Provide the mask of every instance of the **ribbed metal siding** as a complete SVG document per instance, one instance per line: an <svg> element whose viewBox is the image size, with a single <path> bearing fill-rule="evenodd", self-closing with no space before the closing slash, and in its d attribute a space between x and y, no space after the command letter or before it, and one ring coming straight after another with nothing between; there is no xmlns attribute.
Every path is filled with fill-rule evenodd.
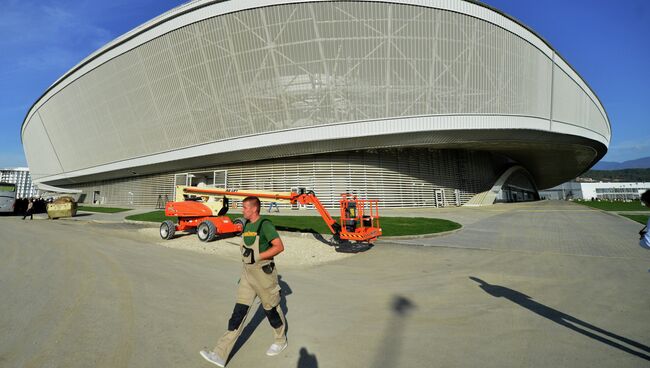
<svg viewBox="0 0 650 368"><path fill-rule="evenodd" d="M99 191L98 204L104 204L128 206L156 206L160 200L168 199L173 200L170 188L174 187L174 176L166 174L160 174L137 177L102 181L80 185L70 186L70 188L81 189L84 195L83 203L92 203L94 191Z"/></svg>
<svg viewBox="0 0 650 368"><path fill-rule="evenodd" d="M609 129L608 124L601 112L584 91L579 86L574 80L569 77L566 73L556 66L554 71L553 96L553 112L552 116L553 120L580 126L599 133L609 139Z"/></svg>
<svg viewBox="0 0 650 368"><path fill-rule="evenodd" d="M293 187L304 187L314 190L322 202L329 208L337 208L341 193L355 193L362 197L380 199L380 207L436 207L435 190L444 195L444 202L438 202L439 206L456 206L456 189L461 204L465 203L475 194L489 189L497 177L491 156L486 153L456 150L405 149L401 150L385 150L373 152L356 152L297 157L283 160L254 162L246 164L202 168L191 171L198 172L217 170L227 170L227 187L234 189L288 191ZM159 194L173 199L174 173L139 178L114 180L75 186L85 192L89 201L94 190L99 190L108 204L156 206Z"/></svg>
<svg viewBox="0 0 650 368"><path fill-rule="evenodd" d="M25 133L29 135L30 139L24 141L24 149L29 158L30 169L32 178L37 178L60 173L62 170L47 133L41 121L39 114L35 114L31 122L26 128Z"/></svg>
<svg viewBox="0 0 650 368"><path fill-rule="evenodd" d="M381 3L327 2L275 6L229 14L189 25L151 41L95 69L61 91L40 109L45 123L53 132L51 137L66 171L238 136L295 127L320 125L334 122L438 114L511 114L549 118L551 61L540 51L520 38L484 21L456 13L421 7Z"/></svg>

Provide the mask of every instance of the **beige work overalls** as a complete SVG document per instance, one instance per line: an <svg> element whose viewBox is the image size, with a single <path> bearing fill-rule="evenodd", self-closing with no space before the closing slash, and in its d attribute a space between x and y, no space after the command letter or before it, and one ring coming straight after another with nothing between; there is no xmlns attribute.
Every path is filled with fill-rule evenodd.
<svg viewBox="0 0 650 368"><path fill-rule="evenodd" d="M227 360L234 345L244 327L245 322L256 297L260 298L263 308L267 311L275 308L282 321L282 326L273 329L274 342L280 344L286 343L286 321L282 310L280 306L280 287L278 283L277 269L274 267L272 272L268 274L264 272L263 267L270 264L272 260L264 260L260 261L259 250L259 229L254 243L250 246L245 245L243 235L240 244L240 250L242 255L243 269L241 275L237 292L237 303L249 306L248 311L239 325L236 330L228 330L219 340L213 351L220 357ZM248 248L249 256L243 256ZM250 262L254 259L254 263Z"/></svg>

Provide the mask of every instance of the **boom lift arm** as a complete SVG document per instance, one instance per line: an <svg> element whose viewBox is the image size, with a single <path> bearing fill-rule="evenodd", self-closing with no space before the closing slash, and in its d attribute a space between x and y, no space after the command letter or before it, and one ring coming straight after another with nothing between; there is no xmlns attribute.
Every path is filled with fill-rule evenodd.
<svg viewBox="0 0 650 368"><path fill-rule="evenodd" d="M287 192L276 192L236 191L236 192L219 189L215 189L192 187L184 187L183 191L186 193L191 193L199 195L204 194L219 195L227 198L242 199L249 196L253 196L258 197L261 201L272 202L281 202L294 204L313 205L325 222L330 230L334 234L340 232L340 227L327 210L322 204L313 191Z"/></svg>
<svg viewBox="0 0 650 368"><path fill-rule="evenodd" d="M349 194L343 194L340 201L341 223L337 223L317 197L313 191L307 191L302 188L296 192L240 191L213 188L182 186L176 186L175 202L168 202L166 206L166 216L179 216L179 225L172 230L168 229L166 233L172 232L171 236L163 236L163 226L161 226L161 236L166 239L173 237L173 230L186 230L198 226L197 233L202 240L207 241L212 240L216 234L239 232L243 231L243 221L239 219L228 225L229 217L223 216L227 211L228 199L242 199L249 196L256 196L263 202L275 202L308 205L313 205L323 219L334 236L334 242L349 241L372 243L382 234L379 224L378 201L374 200L363 200ZM202 230L200 226L206 223ZM213 224L217 229L211 229ZM195 200L202 199L201 203ZM368 207L368 213L364 210Z"/></svg>

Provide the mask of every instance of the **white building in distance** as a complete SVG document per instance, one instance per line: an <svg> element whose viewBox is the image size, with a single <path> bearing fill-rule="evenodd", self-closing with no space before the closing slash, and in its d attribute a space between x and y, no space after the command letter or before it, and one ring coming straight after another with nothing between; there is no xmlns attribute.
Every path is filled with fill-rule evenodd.
<svg viewBox="0 0 650 368"><path fill-rule="evenodd" d="M548 189L539 192L541 198L560 200L572 199L595 200L627 201L640 199L640 195L647 190L650 190L650 182L595 182L591 183L575 182L567 182L555 187Z"/></svg>
<svg viewBox="0 0 650 368"><path fill-rule="evenodd" d="M27 198L36 196L37 191L32 182L31 176L28 168L22 167L16 168L10 168L0 169L0 182L12 183L17 185L17 198Z"/></svg>

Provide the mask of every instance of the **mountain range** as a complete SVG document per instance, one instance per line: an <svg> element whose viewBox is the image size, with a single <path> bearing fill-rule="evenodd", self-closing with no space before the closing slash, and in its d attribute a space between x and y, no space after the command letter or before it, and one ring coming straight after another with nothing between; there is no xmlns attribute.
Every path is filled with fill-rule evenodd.
<svg viewBox="0 0 650 368"><path fill-rule="evenodd" d="M650 157L645 157L643 158L621 162L600 161L590 169L593 170L614 170L631 169L635 169L650 168Z"/></svg>

